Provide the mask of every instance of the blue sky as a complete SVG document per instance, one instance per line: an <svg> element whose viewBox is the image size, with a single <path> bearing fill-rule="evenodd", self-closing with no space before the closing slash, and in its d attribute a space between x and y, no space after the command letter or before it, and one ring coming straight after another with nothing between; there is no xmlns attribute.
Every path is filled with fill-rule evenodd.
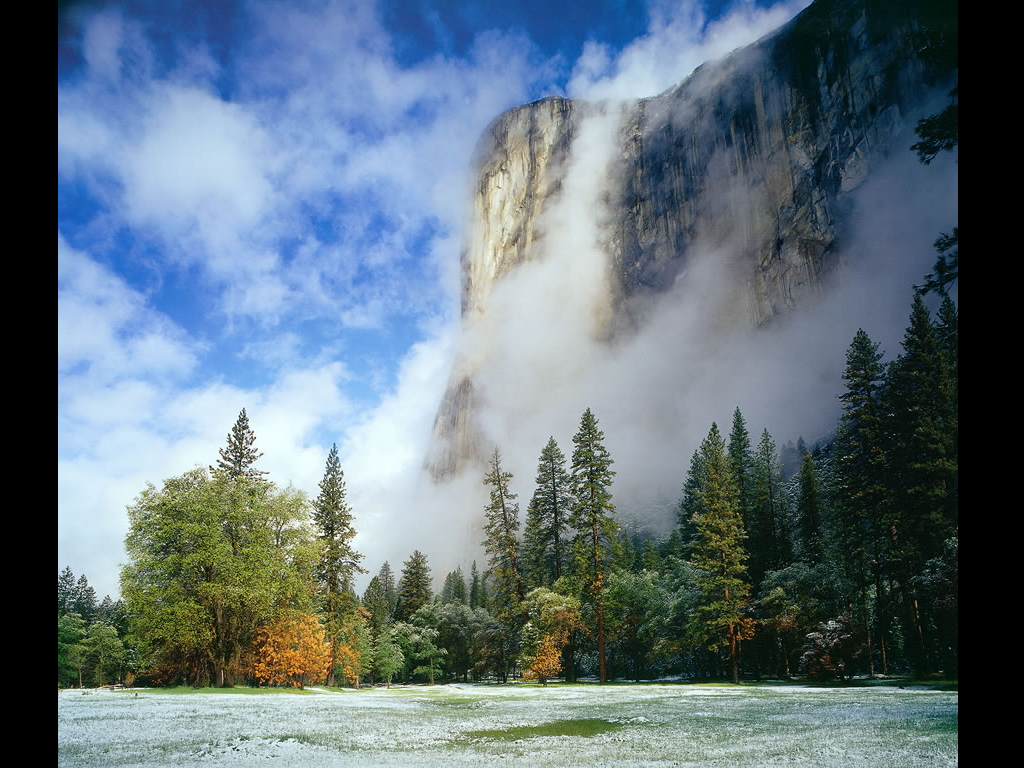
<svg viewBox="0 0 1024 768"><path fill-rule="evenodd" d="M489 121L506 108L551 94L594 98L651 96L681 79L702 61L754 40L792 16L804 3L603 2L557 3L524 0L509 3L421 2L136 2L71 4L60 12L58 40L58 565L87 575L101 593L115 593L127 524L125 507L145 485L211 462L242 407L246 407L271 479L315 493L331 443L339 445L360 531L384 530L418 470L458 337L459 247L470 181L467 172L472 149ZM370 567L408 554L388 551L378 538L363 540Z"/></svg>

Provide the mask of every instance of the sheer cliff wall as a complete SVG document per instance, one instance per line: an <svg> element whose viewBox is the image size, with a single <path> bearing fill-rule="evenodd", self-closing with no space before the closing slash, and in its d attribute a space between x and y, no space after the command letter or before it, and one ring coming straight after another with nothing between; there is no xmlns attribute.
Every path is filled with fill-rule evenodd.
<svg viewBox="0 0 1024 768"><path fill-rule="evenodd" d="M846 195L859 186L889 151L907 152L906 146L891 147L893 137L905 128L907 113L917 107L943 73L930 71L919 55L924 4L866 2L862 0L819 0L782 28L753 45L697 69L689 78L658 96L622 104L594 104L553 97L510 110L495 120L483 136L474 155L478 172L462 260L462 313L467 328L486 316L494 286L521 265L535 259L558 258L545 250L544 216L558 202L583 122L599 116L614 120L615 150L605 163L597 216L607 275L607 340L644 322L644 308L665 295L685 274L698 247L726 261L733 283L726 304L735 323L760 326L822 292L824 276L837 268ZM456 362L435 422L433 446L426 462L434 479L449 477L488 452L474 416L482 398L474 379L485 358L462 355Z"/></svg>

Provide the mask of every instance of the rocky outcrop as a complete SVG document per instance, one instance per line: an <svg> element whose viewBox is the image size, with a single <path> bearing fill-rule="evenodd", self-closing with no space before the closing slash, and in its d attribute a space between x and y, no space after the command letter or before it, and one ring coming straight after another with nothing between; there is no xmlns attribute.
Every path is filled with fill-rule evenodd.
<svg viewBox="0 0 1024 768"><path fill-rule="evenodd" d="M864 0L819 0L776 33L722 60L703 65L682 83L657 96L623 106L617 135L618 150L608 166L601 229L610 277L608 301L616 320L612 330L643 322L638 308L664 294L683 275L696 244L726 255L735 278L732 312L748 324L762 325L821 290L823 276L835 267L846 194L863 182L936 78L918 55L921 18L929 3L882 3ZM500 278L543 252L542 214L557 200L582 120L606 107L550 98L511 110L494 121L479 143L473 217L462 258L464 320L471 324L487 313L488 298ZM437 419L429 467L435 479L446 477L480 453L473 421L475 367L480 361L458 360Z"/></svg>

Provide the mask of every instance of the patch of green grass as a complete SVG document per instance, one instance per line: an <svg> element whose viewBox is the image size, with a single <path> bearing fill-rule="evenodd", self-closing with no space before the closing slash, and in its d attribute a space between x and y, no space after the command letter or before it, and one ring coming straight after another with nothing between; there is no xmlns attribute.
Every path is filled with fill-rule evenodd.
<svg viewBox="0 0 1024 768"><path fill-rule="evenodd" d="M275 694L303 694L316 695L316 691L294 688L256 688L239 686L231 688L225 688L205 687L197 688L186 686L175 686L177 687L143 689L136 691L124 691L131 696L137 692L142 695L148 692L167 694L235 694L252 695Z"/></svg>
<svg viewBox="0 0 1024 768"><path fill-rule="evenodd" d="M536 737L566 736L579 737L585 737L594 736L620 728L623 724L600 719L587 718L581 719L555 721L533 726L517 726L505 729L486 729L467 732L463 736L467 739L517 740Z"/></svg>

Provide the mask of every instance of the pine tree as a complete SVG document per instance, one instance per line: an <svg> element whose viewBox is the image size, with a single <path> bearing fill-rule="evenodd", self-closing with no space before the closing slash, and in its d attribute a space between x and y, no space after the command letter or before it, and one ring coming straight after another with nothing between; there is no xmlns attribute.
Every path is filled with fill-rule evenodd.
<svg viewBox="0 0 1024 768"><path fill-rule="evenodd" d="M752 467L753 461L751 443L748 430L740 409L736 407L734 411L731 430L728 445L727 455L732 468L739 495L740 512L746 532L750 530L750 510L753 493L752 484Z"/></svg>
<svg viewBox="0 0 1024 768"><path fill-rule="evenodd" d="M461 604L465 604L467 600L465 579L464 579L460 566L446 576L442 589L441 596L441 600L443 604L457 603Z"/></svg>
<svg viewBox="0 0 1024 768"><path fill-rule="evenodd" d="M579 429L573 438L574 446L571 475L574 503L569 523L577 534L573 544L573 559L577 575L585 586L584 591L594 603L597 635L600 682L607 681L605 638L604 599L605 563L611 542L617 531L610 489L615 472L611 470L612 460L603 443L604 433L598 429L598 422L588 407L582 417Z"/></svg>
<svg viewBox="0 0 1024 768"><path fill-rule="evenodd" d="M677 554L684 559L688 559L692 553L695 531L693 520L699 508L699 501L698 492L704 481L704 472L700 451L695 451L692 457L682 491L678 521L678 539L680 546Z"/></svg>
<svg viewBox="0 0 1024 768"><path fill-rule="evenodd" d="M431 601L432 595L431 575L426 555L416 549L404 564L398 587L398 593L395 617L397 621L408 621L417 610Z"/></svg>
<svg viewBox="0 0 1024 768"><path fill-rule="evenodd" d="M878 593L883 564L887 562L891 527L891 498L887 484L888 462L886 447L888 431L883 400L883 379L885 372L881 353L865 331L859 329L847 353L847 363L843 376L847 390L838 397L844 403L837 440L837 499L834 534L841 567L857 598L859 619L868 642L869 674L874 674L870 628L872 623L867 594L873 582Z"/></svg>
<svg viewBox="0 0 1024 768"><path fill-rule="evenodd" d="M89 583L85 575L83 573L78 579L75 588L75 593L72 612L80 615L85 621L87 625L92 623L97 615L98 607L98 602L95 590Z"/></svg>
<svg viewBox="0 0 1024 768"><path fill-rule="evenodd" d="M565 526L571 508L570 479L565 468L565 456L552 436L541 452L536 480L536 488L528 508L526 529L524 539L524 557L529 575L527 579L531 589L538 586L550 586L563 575L566 558Z"/></svg>
<svg viewBox="0 0 1024 768"><path fill-rule="evenodd" d="M362 604L368 613L368 624L372 638L376 638L379 634L390 622L393 609L387 596L385 588L379 575L375 575L370 581L363 595Z"/></svg>
<svg viewBox="0 0 1024 768"><path fill-rule="evenodd" d="M475 559L471 566L471 576L470 583L469 604L472 610L482 607L481 581L479 572Z"/></svg>
<svg viewBox="0 0 1024 768"><path fill-rule="evenodd" d="M915 296L910 319L902 344L904 352L891 367L888 377L887 403L893 419L892 430L895 440L891 447L890 461L895 475L893 479L901 514L900 548L915 573L925 561L942 555L944 542L954 534L957 522L949 516L949 495L956 486L957 468L953 460L953 384L950 372L950 352L940 347L930 315L920 296Z"/></svg>
<svg viewBox="0 0 1024 768"><path fill-rule="evenodd" d="M379 570L377 575L383 588L387 600L390 607L388 613L393 614L397 604L397 589L394 574L388 561L385 561Z"/></svg>
<svg viewBox="0 0 1024 768"><path fill-rule="evenodd" d="M792 549L783 500L781 467L775 443L768 431L764 429L754 456L753 471L753 488L751 529L748 533L751 540L751 553L750 568L752 580L756 578L759 584L765 573L788 565L792 558Z"/></svg>
<svg viewBox="0 0 1024 768"><path fill-rule="evenodd" d="M314 503L313 517L321 550L318 571L318 580L324 592L328 637L332 650L332 662L327 683L333 686L341 640L341 630L347 616L355 607L352 600L346 599L357 573L366 573L359 564L364 556L353 549L351 540L356 536L352 512L346 501L346 488L336 446L332 445L327 460L324 475L319 485L320 491Z"/></svg>
<svg viewBox="0 0 1024 768"><path fill-rule="evenodd" d="M70 567L66 567L58 576L58 618L67 614L74 612L74 604L76 596L75 578Z"/></svg>
<svg viewBox="0 0 1024 768"><path fill-rule="evenodd" d="M914 642L908 646L918 672L927 674L931 666L928 638L929 624L929 606L922 604L918 577L926 563L943 555L945 541L956 534L958 524L956 496L958 472L954 440L957 430L949 350L941 347L929 312L918 294L914 300L908 327L902 343L903 352L888 372L885 402L890 419L889 455L891 492L894 502L890 523L897 576L901 584L905 622L914 631Z"/></svg>
<svg viewBox="0 0 1024 768"><path fill-rule="evenodd" d="M227 437L227 447L218 450L220 457L215 468L211 467L212 470L225 472L233 481L244 477L251 480L260 480L268 473L254 469L255 462L263 456L263 452L258 452L255 447L255 435L250 428L246 410L243 408Z"/></svg>
<svg viewBox="0 0 1024 768"><path fill-rule="evenodd" d="M701 573L698 583L699 598L691 626L698 641L713 648L725 645L730 663L732 680L738 684L738 658L739 642L743 634L743 611L749 591L746 574L743 525L739 510L739 492L725 446L716 424L712 424L711 430L700 448L703 481L696 493L698 508L693 519L696 532L692 562Z"/></svg>
<svg viewBox="0 0 1024 768"><path fill-rule="evenodd" d="M496 447L491 459L490 468L482 482L490 487L490 498L485 510L484 532L486 537L482 543L488 556L488 571L495 579L496 614L504 626L511 629L519 612L519 602L524 598L518 540L519 518L519 507L515 500L517 496L508 489L513 474L502 470L500 454Z"/></svg>
<svg viewBox="0 0 1024 768"><path fill-rule="evenodd" d="M878 544L878 538L885 525L887 502L885 436L884 409L881 401L883 378L885 370L878 347L863 330L858 330L847 353L847 362L843 377L846 382L846 392L838 396L843 405L837 441L839 491L841 496L837 530L839 546L847 576L857 587L866 584L868 577L868 564Z"/></svg>
<svg viewBox="0 0 1024 768"><path fill-rule="evenodd" d="M823 553L821 531L821 521L822 517L818 475L814 460L810 453L805 452L799 477L799 492L796 515L800 532L801 560L812 567L823 561Z"/></svg>

